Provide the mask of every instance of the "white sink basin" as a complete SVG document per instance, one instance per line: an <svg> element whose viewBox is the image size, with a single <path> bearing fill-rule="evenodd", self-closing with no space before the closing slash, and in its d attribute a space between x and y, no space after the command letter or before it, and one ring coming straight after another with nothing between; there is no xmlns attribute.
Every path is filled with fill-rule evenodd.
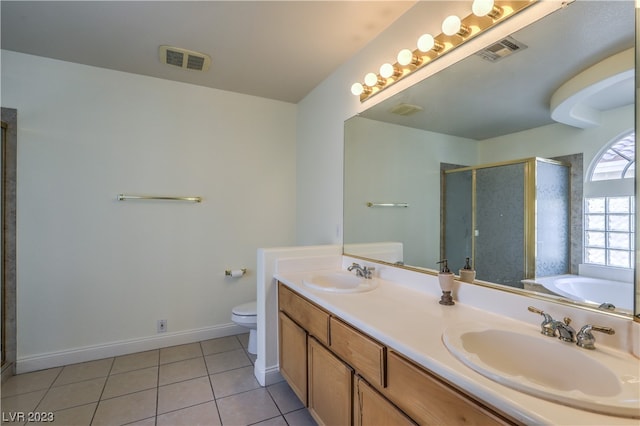
<svg viewBox="0 0 640 426"><path fill-rule="evenodd" d="M313 289L327 292L340 293L354 293L370 291L376 288L378 284L377 279L366 279L356 276L355 273L350 273L339 271L313 275L302 280L304 285Z"/></svg>
<svg viewBox="0 0 640 426"><path fill-rule="evenodd" d="M563 342L556 338L547 337L534 330L513 331L475 323L466 323L447 328L443 335L443 343L453 355L469 367L488 378L517 390L539 397L578 408L618 416L640 418L640 372L638 368L638 360L627 354L597 349L593 351L583 349L574 344Z"/></svg>

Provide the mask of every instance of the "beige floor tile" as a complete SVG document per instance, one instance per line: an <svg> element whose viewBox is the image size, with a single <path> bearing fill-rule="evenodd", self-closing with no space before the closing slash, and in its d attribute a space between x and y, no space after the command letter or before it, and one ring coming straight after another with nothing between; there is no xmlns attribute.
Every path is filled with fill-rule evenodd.
<svg viewBox="0 0 640 426"><path fill-rule="evenodd" d="M262 421L258 423L255 423L254 426L288 426L287 422L283 416L279 416L274 418ZM291 425L294 426L298 426L296 425Z"/></svg>
<svg viewBox="0 0 640 426"><path fill-rule="evenodd" d="M193 358L200 357L203 355L202 350L199 343L193 343L189 344L176 346L165 348L160 349L160 364L172 363L173 362L185 360Z"/></svg>
<svg viewBox="0 0 640 426"><path fill-rule="evenodd" d="M5 397L3 396L0 403L2 411L4 414L3 418L9 417L9 413L14 413L21 412L25 413L34 411L43 398L46 393L46 390L33 391L35 392L24 393L17 395Z"/></svg>
<svg viewBox="0 0 640 426"><path fill-rule="evenodd" d="M56 411L98 401L105 384L106 377L60 386L54 387L49 390L37 408L40 411Z"/></svg>
<svg viewBox="0 0 640 426"><path fill-rule="evenodd" d="M219 399L217 402L223 425L247 425L276 417L281 414L266 390L262 388Z"/></svg>
<svg viewBox="0 0 640 426"><path fill-rule="evenodd" d="M234 350L238 349L242 349L242 345L236 336L229 336L225 337L203 341L201 343L203 354L206 355Z"/></svg>
<svg viewBox="0 0 640 426"><path fill-rule="evenodd" d="M283 381L283 382L268 386L267 389L271 395L279 409L283 413L287 413L298 410L305 407L300 400L295 394L287 382Z"/></svg>
<svg viewBox="0 0 640 426"><path fill-rule="evenodd" d="M126 426L156 426L156 416L137 421L132 423L128 423Z"/></svg>
<svg viewBox="0 0 640 426"><path fill-rule="evenodd" d="M203 357L186 360L162 365L161 364L159 372L159 385L162 386L168 384L200 377L208 375L207 374L206 366Z"/></svg>
<svg viewBox="0 0 640 426"><path fill-rule="evenodd" d="M253 373L253 367L244 367L242 368L220 373L214 374L210 376L213 389L216 399L259 388L261 388Z"/></svg>
<svg viewBox="0 0 640 426"><path fill-rule="evenodd" d="M130 371L159 365L159 350L154 350L150 351L142 352L116 357L110 374L117 374Z"/></svg>
<svg viewBox="0 0 640 426"><path fill-rule="evenodd" d="M190 380L159 387L158 392L158 414L161 414L199 404L206 402L213 401L213 395L208 377L202 377Z"/></svg>
<svg viewBox="0 0 640 426"><path fill-rule="evenodd" d="M247 348L248 350L249 338L249 333L244 333L246 334L241 334L236 336L240 342L242 347L246 350Z"/></svg>
<svg viewBox="0 0 640 426"><path fill-rule="evenodd" d="M289 413L285 414L284 416L286 420L289 425L302 426L314 426L318 425L306 408Z"/></svg>
<svg viewBox="0 0 640 426"><path fill-rule="evenodd" d="M213 354L206 356L205 360L209 374L213 374L238 368L253 365L243 349L238 349L230 351Z"/></svg>
<svg viewBox="0 0 640 426"><path fill-rule="evenodd" d="M53 426L59 425L72 426L90 426L97 404L98 403L92 403L90 404L84 405L54 412L54 422L50 424ZM41 424L43 423L27 423L30 425Z"/></svg>
<svg viewBox="0 0 640 426"><path fill-rule="evenodd" d="M108 377L106 385L101 398L106 399L153 388L157 387L158 383L158 367L152 367L148 368L142 369L119 374L111 375Z"/></svg>
<svg viewBox="0 0 640 426"><path fill-rule="evenodd" d="M156 426L176 426L180 425L199 426L217 426L221 424L217 408L215 402L211 401L206 403L166 413L158 416Z"/></svg>
<svg viewBox="0 0 640 426"><path fill-rule="evenodd" d="M50 369L16 375L6 380L6 382L2 384L1 391L2 398L23 393L27 393L43 389L48 389L52 384L62 369L62 367Z"/></svg>
<svg viewBox="0 0 640 426"><path fill-rule="evenodd" d="M156 407L157 389L152 389L115 398L100 401L94 417L92 425L98 426L101 425L120 425L149 418L154 416L156 412Z"/></svg>
<svg viewBox="0 0 640 426"><path fill-rule="evenodd" d="M102 377L106 377L109 373L113 362L113 358L104 359L65 366L53 385L54 386L59 386L91 379Z"/></svg>

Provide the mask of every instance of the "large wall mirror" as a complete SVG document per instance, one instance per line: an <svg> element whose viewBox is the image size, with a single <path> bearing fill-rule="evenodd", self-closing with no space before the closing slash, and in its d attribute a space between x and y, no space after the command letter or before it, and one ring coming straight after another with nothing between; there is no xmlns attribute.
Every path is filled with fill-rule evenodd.
<svg viewBox="0 0 640 426"><path fill-rule="evenodd" d="M445 258L456 275L468 256L477 272L478 283L549 298L631 317L634 313L635 201L635 5L633 1L588 1L578 0L515 32L503 40L382 101L345 122L344 254L435 273L439 259Z"/></svg>

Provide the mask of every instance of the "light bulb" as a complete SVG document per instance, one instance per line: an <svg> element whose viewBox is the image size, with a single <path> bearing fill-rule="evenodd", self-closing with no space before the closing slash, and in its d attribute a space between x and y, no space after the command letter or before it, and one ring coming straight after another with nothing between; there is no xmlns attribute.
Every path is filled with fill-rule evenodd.
<svg viewBox="0 0 640 426"><path fill-rule="evenodd" d="M372 72L367 74L366 75L364 79L365 84L370 87L375 87L378 82L378 78L376 74Z"/></svg>
<svg viewBox="0 0 640 426"><path fill-rule="evenodd" d="M381 77L385 78L389 78L397 74L397 71L393 65L389 63L384 63L380 68L379 72Z"/></svg>
<svg viewBox="0 0 640 426"><path fill-rule="evenodd" d="M474 0L472 6L472 10L473 14L480 17L485 16L493 10L494 6L494 0Z"/></svg>
<svg viewBox="0 0 640 426"><path fill-rule="evenodd" d="M446 17L442 24L442 31L446 36L451 36L459 32L461 28L461 21L459 17L454 15Z"/></svg>
<svg viewBox="0 0 640 426"><path fill-rule="evenodd" d="M397 59L399 64L403 66L405 66L411 64L414 60L414 56L412 51L408 49L402 49L398 54Z"/></svg>
<svg viewBox="0 0 640 426"><path fill-rule="evenodd" d="M435 41L434 37L430 34L424 34L418 39L417 44L418 49L422 52L427 52L431 50L435 45Z"/></svg>
<svg viewBox="0 0 640 426"><path fill-rule="evenodd" d="M364 88L362 84L360 83L354 83L351 87L351 92L353 95L360 96L363 92L364 94Z"/></svg>

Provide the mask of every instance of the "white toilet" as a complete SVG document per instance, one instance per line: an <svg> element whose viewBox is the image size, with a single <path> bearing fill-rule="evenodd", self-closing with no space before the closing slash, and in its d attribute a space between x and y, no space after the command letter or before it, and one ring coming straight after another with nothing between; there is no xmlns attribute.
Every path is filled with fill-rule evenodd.
<svg viewBox="0 0 640 426"><path fill-rule="evenodd" d="M256 335L257 325L257 303L254 301L237 306L232 309L232 321L236 324L250 329L248 348L248 352L252 354L257 354L257 339Z"/></svg>

